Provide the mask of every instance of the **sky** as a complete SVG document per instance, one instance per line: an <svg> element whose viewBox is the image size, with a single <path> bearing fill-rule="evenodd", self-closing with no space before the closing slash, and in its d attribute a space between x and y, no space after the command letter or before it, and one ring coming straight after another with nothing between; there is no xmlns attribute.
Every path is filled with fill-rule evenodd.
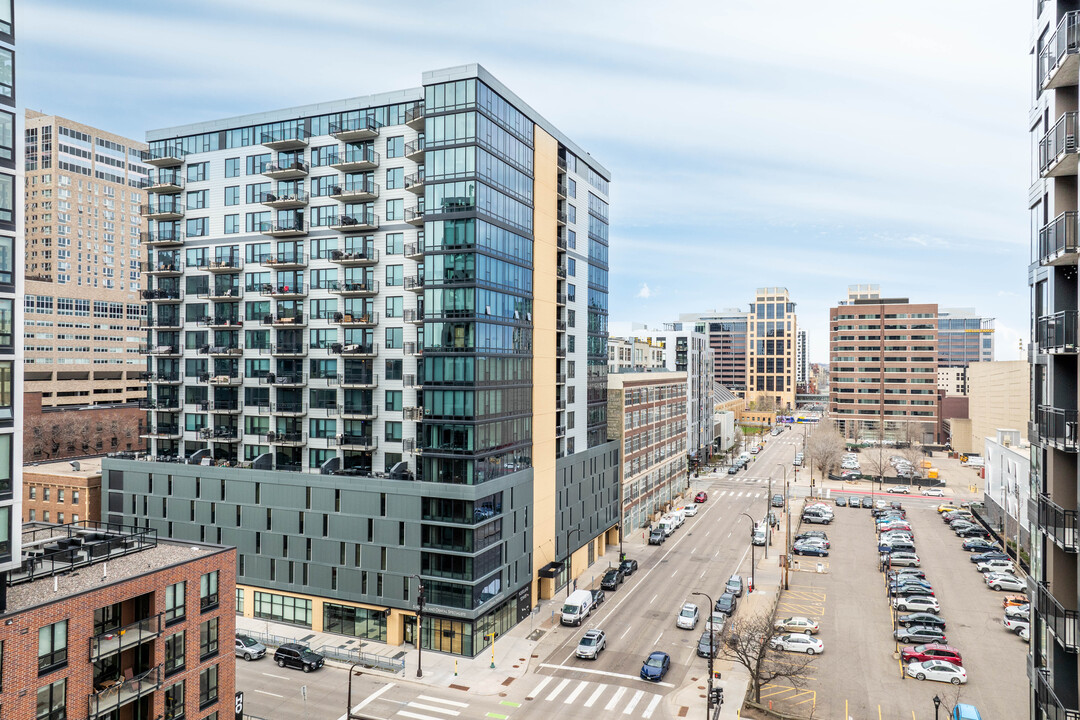
<svg viewBox="0 0 1080 720"><path fill-rule="evenodd" d="M610 320L615 333L635 322L655 327L684 313L747 306L756 287L787 286L808 336L811 362L827 362L827 313L854 283L880 283L883 295L974 309L995 320L997 360L1019 360L1018 342L1028 334L1027 269L1030 237L1026 207L1031 175L1027 115L1031 102L1030 3L1007 0L911 0L901 3L831 0L617 2L545 0L541 3L331 0L187 0L182 4L115 0L25 0L16 6L19 104L141 140L150 129L417 86L423 71L478 62L611 171Z"/></svg>

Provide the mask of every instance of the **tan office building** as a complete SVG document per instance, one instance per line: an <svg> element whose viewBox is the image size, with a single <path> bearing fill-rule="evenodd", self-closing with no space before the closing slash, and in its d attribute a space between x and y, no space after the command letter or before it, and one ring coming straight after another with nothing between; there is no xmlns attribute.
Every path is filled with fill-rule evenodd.
<svg viewBox="0 0 1080 720"><path fill-rule="evenodd" d="M748 316L747 353L747 389L745 397L750 402L771 404L780 410L795 407L796 385L797 322L795 307L786 288L778 287L758 288Z"/></svg>
<svg viewBox="0 0 1080 720"><path fill-rule="evenodd" d="M145 315L140 274L141 236L144 220L139 211L146 194L140 189L150 168L143 162L147 145L64 118L27 110L25 123L26 213L25 391L41 393L44 407L60 407L123 403L145 397L145 380L140 379L146 360L138 353L144 331L139 324Z"/></svg>

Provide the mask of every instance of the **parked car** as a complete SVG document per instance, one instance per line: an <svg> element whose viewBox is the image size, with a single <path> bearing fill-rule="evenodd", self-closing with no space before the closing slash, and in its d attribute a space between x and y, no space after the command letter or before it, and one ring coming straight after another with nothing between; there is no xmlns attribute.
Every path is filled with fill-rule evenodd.
<svg viewBox="0 0 1080 720"><path fill-rule="evenodd" d="M790 633L801 633L809 635L816 634L819 629L819 623L809 618L798 616L794 616L778 620L774 623L774 627L779 631Z"/></svg>
<svg viewBox="0 0 1080 720"><path fill-rule="evenodd" d="M624 575L628 577L638 570L638 560L626 558L620 562L620 567L623 571Z"/></svg>
<svg viewBox="0 0 1080 720"><path fill-rule="evenodd" d="M906 612L915 611L931 612L935 613L940 612L940 605L935 597L923 595L912 595L914 596L896 597L893 601L893 606L898 610Z"/></svg>
<svg viewBox="0 0 1080 720"><path fill-rule="evenodd" d="M867 496L862 498L861 503L862 508L866 508L868 509L873 507L873 500L871 497Z"/></svg>
<svg viewBox="0 0 1080 720"><path fill-rule="evenodd" d="M824 541L827 547L829 547L828 537L826 531L822 530L805 530L796 535L795 539L798 540L805 538L816 538Z"/></svg>
<svg viewBox="0 0 1080 720"><path fill-rule="evenodd" d="M924 594L934 595L931 583L924 579L907 576L901 576L897 578L890 579L889 584L890 589L900 589L909 587L914 588L920 588L924 590Z"/></svg>
<svg viewBox="0 0 1080 720"><path fill-rule="evenodd" d="M1003 625L1012 632L1019 635L1020 631L1023 629L1028 629L1030 625L1030 621L1027 617L1019 618L1015 618L1005 617L1003 620Z"/></svg>
<svg viewBox="0 0 1080 720"><path fill-rule="evenodd" d="M727 469L727 474L732 474L732 475L736 474L741 466L741 464L733 464Z"/></svg>
<svg viewBox="0 0 1080 720"><path fill-rule="evenodd" d="M620 567L615 567L608 570L604 575L601 581L601 588L607 590L614 590L626 579Z"/></svg>
<svg viewBox="0 0 1080 720"><path fill-rule="evenodd" d="M987 539L978 537L974 537L965 540L962 545L963 549L969 552L978 552L1001 551L996 543Z"/></svg>
<svg viewBox="0 0 1080 720"><path fill-rule="evenodd" d="M726 618L726 614L713 611L712 613L706 622L705 630L722 631Z"/></svg>
<svg viewBox="0 0 1080 720"><path fill-rule="evenodd" d="M969 559L973 563L978 564L988 562L994 560L1007 560L1011 558L1007 555L999 550L991 550L985 552L972 554Z"/></svg>
<svg viewBox="0 0 1080 720"><path fill-rule="evenodd" d="M725 592L729 592L735 596L740 598L743 594L744 588L744 582L741 576L737 574L731 576L725 585Z"/></svg>
<svg viewBox="0 0 1080 720"><path fill-rule="evenodd" d="M976 525L971 526L955 530L956 536L963 538L969 538L976 537L989 538L990 536L988 531L983 527Z"/></svg>
<svg viewBox="0 0 1080 720"><path fill-rule="evenodd" d="M693 504L680 508L681 511L685 517L692 517L697 515L698 509L696 504Z"/></svg>
<svg viewBox="0 0 1080 720"><path fill-rule="evenodd" d="M908 584L909 585L893 586L889 588L889 595L892 597L934 596L934 592L925 586Z"/></svg>
<svg viewBox="0 0 1080 720"><path fill-rule="evenodd" d="M808 655L819 654L823 652L824 648L823 642L816 638L803 634L786 634L773 637L770 641L770 646L775 649L785 650L791 652L802 652Z"/></svg>
<svg viewBox="0 0 1080 720"><path fill-rule="evenodd" d="M592 605L594 608L600 606L606 599L606 595L605 590L601 589L595 589L590 591L592 594Z"/></svg>
<svg viewBox="0 0 1080 720"><path fill-rule="evenodd" d="M901 485L902 486L894 486L887 489L886 492L892 494L910 494L910 487Z"/></svg>
<svg viewBox="0 0 1080 720"><path fill-rule="evenodd" d="M697 650L698 657L711 657L715 658L721 646L722 642L720 632L707 629L702 633L699 639Z"/></svg>
<svg viewBox="0 0 1080 720"><path fill-rule="evenodd" d="M649 681L660 682L666 674L670 668L670 657L667 653L660 651L654 651L648 656L644 662L640 672L640 678Z"/></svg>
<svg viewBox="0 0 1080 720"><path fill-rule="evenodd" d="M907 675L918 680L930 680L944 682L949 682L955 685L959 685L967 682L967 674L963 667L946 662L934 661L914 662L907 665L906 670Z"/></svg>
<svg viewBox="0 0 1080 720"><path fill-rule="evenodd" d="M819 510L812 508L806 508L802 514L802 521L805 523L811 523L828 524L832 522L832 517L823 513Z"/></svg>
<svg viewBox="0 0 1080 720"><path fill-rule="evenodd" d="M325 660L323 656L312 651L309 647L296 643L287 643L278 647L274 655L274 660L279 667L290 667L296 669L301 669L306 673L323 667Z"/></svg>
<svg viewBox="0 0 1080 720"><path fill-rule="evenodd" d="M902 627L894 631L894 637L898 642L912 644L934 642L944 643L946 640L945 632L941 629L933 626L916 625L911 627Z"/></svg>
<svg viewBox="0 0 1080 720"><path fill-rule="evenodd" d="M841 507L846 507L848 503L847 502L847 498L843 496L837 496L834 501L836 506Z"/></svg>
<svg viewBox="0 0 1080 720"><path fill-rule="evenodd" d="M921 612L898 616L897 621L902 626L908 628L916 626L927 626L939 628L944 631L946 625L945 620L939 616L931 613Z"/></svg>
<svg viewBox="0 0 1080 720"><path fill-rule="evenodd" d="M917 554L913 552L895 552L890 553L889 560L890 565L894 567L919 567L921 562Z"/></svg>
<svg viewBox="0 0 1080 720"><path fill-rule="evenodd" d="M249 636L237 633L235 637L235 655L242 658L246 661L250 661L259 659L265 656L267 648L263 645Z"/></svg>
<svg viewBox="0 0 1080 720"><path fill-rule="evenodd" d="M707 492L701 491L696 494L694 499L695 503L703 503L707 501L708 497Z"/></svg>
<svg viewBox="0 0 1080 720"><path fill-rule="evenodd" d="M1025 592L1020 594L1011 594L1004 596L1002 603L1004 608L1008 609L1010 607L1014 606L1029 605L1029 599Z"/></svg>
<svg viewBox="0 0 1080 720"><path fill-rule="evenodd" d="M997 572L1015 574L1015 567L1011 561L1003 560L992 560L977 564L977 568L983 575L993 572Z"/></svg>
<svg viewBox="0 0 1080 720"><path fill-rule="evenodd" d="M723 614L730 617L736 610L738 600L731 592L724 592L716 601L713 608L714 612Z"/></svg>
<svg viewBox="0 0 1080 720"><path fill-rule="evenodd" d="M774 494L771 499L771 506L780 508L784 507L784 499L783 495L779 494Z"/></svg>
<svg viewBox="0 0 1080 720"><path fill-rule="evenodd" d="M933 497L943 497L945 492L940 488L926 488L920 493L924 496Z"/></svg>
<svg viewBox="0 0 1080 720"><path fill-rule="evenodd" d="M986 585L991 589L996 591L1007 590L1017 591L1026 589L1027 585L1026 582L1012 575L1000 574L991 574L986 577Z"/></svg>
<svg viewBox="0 0 1080 720"><path fill-rule="evenodd" d="M666 540L666 536L662 530L658 528L650 530L648 543L651 545L661 545Z"/></svg>
<svg viewBox="0 0 1080 720"><path fill-rule="evenodd" d="M962 665L962 656L957 648L942 643L928 643L901 649L901 658L904 663L914 662L935 661L949 662L956 665Z"/></svg>
<svg viewBox="0 0 1080 720"><path fill-rule="evenodd" d="M938 505L936 509L939 513L943 513L955 511L961 509L956 506L949 503L945 503Z"/></svg>
<svg viewBox="0 0 1080 720"><path fill-rule="evenodd" d="M677 617L676 626L682 629L695 629L699 619L699 610L697 604L685 603L682 607Z"/></svg>
<svg viewBox="0 0 1080 720"><path fill-rule="evenodd" d="M792 549L793 554L810 556L825 557L829 556L829 550L822 545L805 542L803 543L794 543Z"/></svg>
<svg viewBox="0 0 1080 720"><path fill-rule="evenodd" d="M1016 605L1005 607L1005 618L1016 619L1022 619L1027 620L1030 616L1030 604L1024 604L1022 605Z"/></svg>
<svg viewBox="0 0 1080 720"><path fill-rule="evenodd" d="M606 647L606 636L603 630L599 629L594 629L586 632L580 641L575 653L577 657L585 659L597 659L599 655Z"/></svg>
<svg viewBox="0 0 1080 720"><path fill-rule="evenodd" d="M916 578L922 580L926 579L925 573L922 570L909 568L903 568L905 569L888 570L888 576L891 581L903 577L907 577Z"/></svg>

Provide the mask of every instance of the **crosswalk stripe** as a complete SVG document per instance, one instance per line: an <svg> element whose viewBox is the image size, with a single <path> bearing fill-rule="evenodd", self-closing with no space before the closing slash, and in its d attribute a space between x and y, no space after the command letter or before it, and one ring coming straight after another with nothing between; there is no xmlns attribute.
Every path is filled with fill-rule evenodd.
<svg viewBox="0 0 1080 720"><path fill-rule="evenodd" d="M441 713L450 716L459 716L460 712L458 711L431 705L414 702L407 703L408 707L426 711Z"/></svg>
<svg viewBox="0 0 1080 720"><path fill-rule="evenodd" d="M460 702L424 695L419 695L416 699L432 702L436 702L455 707L466 708L468 707L468 703Z"/></svg>
<svg viewBox="0 0 1080 720"><path fill-rule="evenodd" d="M567 685L571 682L570 679L564 679L549 695L547 698L548 701L551 701L555 699Z"/></svg>
<svg viewBox="0 0 1080 720"><path fill-rule="evenodd" d="M613 710L622 696L626 692L627 688L619 686L614 695L607 704L604 709L607 711Z"/></svg>
<svg viewBox="0 0 1080 720"><path fill-rule="evenodd" d="M642 714L642 717L647 719L652 717L654 711L661 700L661 696L654 694L651 700Z"/></svg>
<svg viewBox="0 0 1080 720"><path fill-rule="evenodd" d="M623 710L622 712L627 715L631 714L634 708L640 700L645 694L644 690L638 690L628 704Z"/></svg>
<svg viewBox="0 0 1080 720"><path fill-rule="evenodd" d="M538 696L542 691L554 678L553 676L548 676L543 679L532 692L527 695L525 699L532 699Z"/></svg>
<svg viewBox="0 0 1080 720"><path fill-rule="evenodd" d="M607 686L602 683L594 692L584 704L585 707L588 708L592 706L599 698L603 693Z"/></svg>
<svg viewBox="0 0 1080 720"><path fill-rule="evenodd" d="M564 701L565 704L569 704L574 702L577 698L585 689L589 685L588 681L582 681L567 697Z"/></svg>
<svg viewBox="0 0 1080 720"><path fill-rule="evenodd" d="M426 715L404 711L398 711L396 715L408 718L412 718L415 720L440 720L437 716Z"/></svg>

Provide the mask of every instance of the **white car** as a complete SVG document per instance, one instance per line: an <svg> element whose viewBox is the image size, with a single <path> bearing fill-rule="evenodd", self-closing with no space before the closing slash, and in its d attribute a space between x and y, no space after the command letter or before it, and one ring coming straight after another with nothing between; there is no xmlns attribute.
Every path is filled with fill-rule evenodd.
<svg viewBox="0 0 1080 720"><path fill-rule="evenodd" d="M924 496L939 497L944 497L944 491L940 488L928 488L923 490L921 494Z"/></svg>
<svg viewBox="0 0 1080 720"><path fill-rule="evenodd" d="M998 574L992 573L986 577L986 583L989 588L996 591L1006 590L1015 591L1026 591L1027 587L1026 582L1012 575L1006 574Z"/></svg>
<svg viewBox="0 0 1080 720"><path fill-rule="evenodd" d="M1003 621L1003 625L1012 632L1018 635L1022 629L1029 629L1030 625L1029 621L1027 617L1021 618L1012 618L1006 617Z"/></svg>
<svg viewBox="0 0 1080 720"><path fill-rule="evenodd" d="M906 670L907 675L918 680L931 680L943 682L950 682L956 686L967 682L967 674L964 668L948 662L933 660L934 661L915 662L909 663Z"/></svg>
<svg viewBox="0 0 1080 720"><path fill-rule="evenodd" d="M985 575L991 573L997 573L1011 575L1015 574L1015 569L1011 561L1003 560L991 560L986 562L978 563L976 567L979 571Z"/></svg>
<svg viewBox="0 0 1080 720"><path fill-rule="evenodd" d="M890 554L890 565L893 567L919 567L921 563L920 559L915 553L905 552L895 552Z"/></svg>
<svg viewBox="0 0 1080 720"><path fill-rule="evenodd" d="M920 596L900 597L894 598L893 605L896 609L907 612L931 612L936 613L940 612L940 606L937 599L931 596Z"/></svg>
<svg viewBox="0 0 1080 720"><path fill-rule="evenodd" d="M911 489L907 486L895 486L887 489L886 492L892 494L909 494Z"/></svg>
<svg viewBox="0 0 1080 720"><path fill-rule="evenodd" d="M692 517L697 515L698 509L696 504L692 504L682 508L683 514L687 517Z"/></svg>
<svg viewBox="0 0 1080 720"><path fill-rule="evenodd" d="M693 630L697 625L699 618L699 609L695 604L687 603L682 608L677 618L676 624L678 628Z"/></svg>
<svg viewBox="0 0 1080 720"><path fill-rule="evenodd" d="M1030 613L1030 605L1028 604L1017 606L1010 606L1005 609L1005 617L1009 619L1017 619L1028 620Z"/></svg>
<svg viewBox="0 0 1080 720"><path fill-rule="evenodd" d="M1021 628L1017 632L1019 637L1026 642L1030 642L1030 632L1029 627L1026 626Z"/></svg>
<svg viewBox="0 0 1080 720"><path fill-rule="evenodd" d="M713 612L707 620L705 629L709 631L722 631L727 616L723 613Z"/></svg>
<svg viewBox="0 0 1080 720"><path fill-rule="evenodd" d="M575 653L577 657L585 659L597 659L600 652L606 649L606 637L604 631L599 629L595 629L587 631L579 643Z"/></svg>
<svg viewBox="0 0 1080 720"><path fill-rule="evenodd" d="M770 641L770 646L775 649L780 649L791 652L801 652L810 655L819 654L823 652L824 646L822 641L809 635L801 634L786 634L773 637Z"/></svg>

